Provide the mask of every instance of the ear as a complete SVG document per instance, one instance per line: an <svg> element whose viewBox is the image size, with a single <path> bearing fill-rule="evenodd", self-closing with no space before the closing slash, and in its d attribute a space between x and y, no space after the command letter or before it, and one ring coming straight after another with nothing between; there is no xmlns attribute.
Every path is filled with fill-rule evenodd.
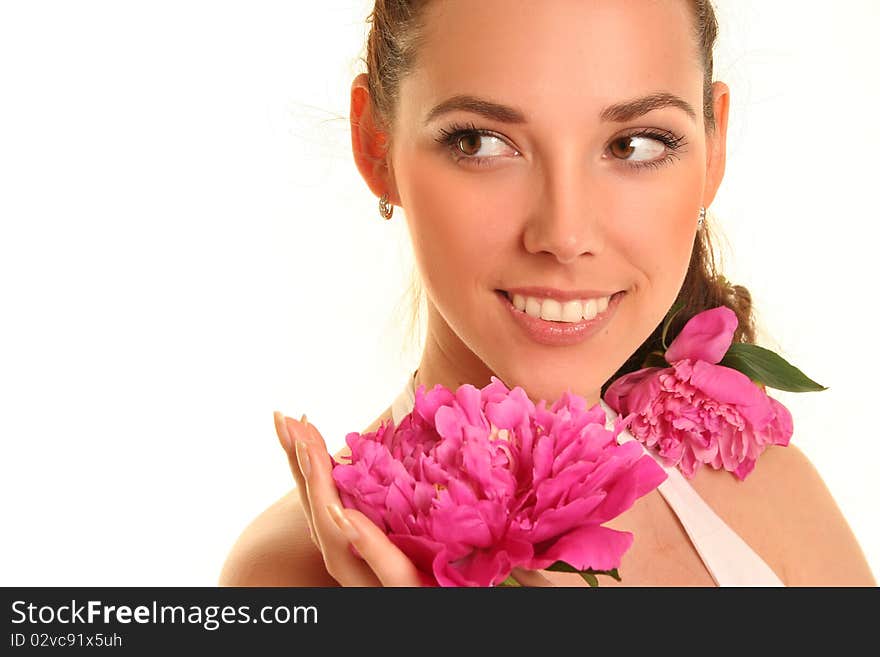
<svg viewBox="0 0 880 657"><path fill-rule="evenodd" d="M400 205L387 151L388 135L376 127L370 104L370 98L367 83L367 75L362 73L357 76L352 83L350 115L352 147L356 165L371 191L378 197L384 194L387 196L389 203Z"/></svg>
<svg viewBox="0 0 880 657"><path fill-rule="evenodd" d="M709 207L715 196L723 178L726 161L726 145L730 95L730 90L724 82L713 82L713 104L715 116L715 131L709 138L707 146L707 172L703 198L703 207Z"/></svg>

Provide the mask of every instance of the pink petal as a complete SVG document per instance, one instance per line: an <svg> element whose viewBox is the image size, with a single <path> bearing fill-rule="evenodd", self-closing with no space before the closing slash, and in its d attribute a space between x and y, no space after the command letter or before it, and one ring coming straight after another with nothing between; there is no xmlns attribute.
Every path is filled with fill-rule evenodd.
<svg viewBox="0 0 880 657"><path fill-rule="evenodd" d="M533 514L538 516L550 508L558 506L566 495L570 495L573 486L586 477L595 468L595 464L587 461L583 461L569 466L556 476L540 481L535 489L536 500Z"/></svg>
<svg viewBox="0 0 880 657"><path fill-rule="evenodd" d="M425 391L426 385L420 384L415 392L415 397L414 412L433 426L436 412L439 408L450 405L454 399L454 395L448 390L440 384L436 384L430 391Z"/></svg>
<svg viewBox="0 0 880 657"><path fill-rule="evenodd" d="M482 427L488 430L488 425L483 415L481 407L482 396L481 391L471 384L464 384L459 387L455 393L455 397L464 416L464 421L473 426Z"/></svg>
<svg viewBox="0 0 880 657"><path fill-rule="evenodd" d="M690 382L708 397L718 402L735 405L744 418L755 428L762 429L772 418L772 407L765 392L745 375L737 370L723 366L700 362L695 362Z"/></svg>
<svg viewBox="0 0 880 657"><path fill-rule="evenodd" d="M661 368L651 367L641 369L624 375L614 380L607 390L604 396L605 402L614 410L618 413L624 415L634 412L640 413L642 409L634 409L628 402L629 397L633 389L641 385L643 381L654 377L656 372Z"/></svg>
<svg viewBox="0 0 880 657"><path fill-rule="evenodd" d="M457 506L436 509L431 518L431 537L445 544L458 544L482 548L489 548L493 542L493 537L486 521L478 509L474 506Z"/></svg>
<svg viewBox="0 0 880 657"><path fill-rule="evenodd" d="M578 529L563 536L544 552L535 555L525 567L537 570L546 568L557 560L561 560L580 570L591 568L597 570L607 570L619 567L622 555L628 550L633 541L633 534L595 525L590 525Z"/></svg>
<svg viewBox="0 0 880 657"><path fill-rule="evenodd" d="M385 503L388 509L397 513L404 517L415 512L415 510L412 505L412 493L408 488L407 483L403 481L397 480L390 483Z"/></svg>
<svg viewBox="0 0 880 657"><path fill-rule="evenodd" d="M531 542L535 544L554 538L580 524L603 500L605 496L601 493L585 498L578 498L563 506L545 511L537 519L533 530L524 536Z"/></svg>
<svg viewBox="0 0 880 657"><path fill-rule="evenodd" d="M649 415L651 412L651 407L662 393L662 388L661 381L663 377L667 376L673 372L672 368L648 368L651 370L642 380L639 385L633 387L629 397L626 401L627 412L634 412Z"/></svg>
<svg viewBox="0 0 880 657"><path fill-rule="evenodd" d="M434 417L434 421L437 433L444 439L452 439L460 437L462 430L463 424L461 415L453 408L449 406L442 406L436 410Z"/></svg>
<svg viewBox="0 0 880 657"><path fill-rule="evenodd" d="M456 505L464 506L469 505L471 506L476 504L477 498L472 487L468 484L458 479L452 478L447 483L447 492Z"/></svg>
<svg viewBox="0 0 880 657"><path fill-rule="evenodd" d="M393 534L387 534L390 541L406 554L418 569L428 573L432 572L434 560L437 556L446 550L442 543L433 540L426 536L418 536L406 534Z"/></svg>
<svg viewBox="0 0 880 657"><path fill-rule="evenodd" d="M534 473L533 477L536 484L540 481L548 477L551 471L554 456L553 451L553 439L551 435L544 434L539 437L532 452Z"/></svg>
<svg viewBox="0 0 880 657"><path fill-rule="evenodd" d="M528 561L532 557L533 550L531 545L522 541L509 540L505 542L496 549L490 550L476 550L462 558L453 561L443 560L442 554L435 557L433 572L442 586L474 586L487 587L498 583L506 577L513 568Z"/></svg>
<svg viewBox="0 0 880 657"><path fill-rule="evenodd" d="M486 405L486 415L490 422L500 429L512 429L517 427L528 419L529 409L521 400L510 397L508 397L498 402L488 402Z"/></svg>
<svg viewBox="0 0 880 657"><path fill-rule="evenodd" d="M747 459L742 462L736 469L734 473L737 478L741 480L744 480L748 474L752 472L755 466L756 461L753 459Z"/></svg>
<svg viewBox="0 0 880 657"><path fill-rule="evenodd" d="M699 360L714 364L721 360L731 345L734 333L738 325L738 320L735 312L726 306L720 306L695 314L684 326L665 352L665 359L670 363L687 358L695 361Z"/></svg>
<svg viewBox="0 0 880 657"><path fill-rule="evenodd" d="M791 413L787 408L777 400L769 396L768 398L775 414L774 419L769 429L772 440L774 444L785 446L789 444L793 431L793 422Z"/></svg>
<svg viewBox="0 0 880 657"><path fill-rule="evenodd" d="M610 483L607 489L607 494L601 504L592 511L586 518L593 523L601 524L618 516L631 507L638 498L657 487L668 475L648 454L644 454L632 467L616 475L617 479ZM618 465L621 470L626 466ZM633 442L634 446L641 448Z"/></svg>
<svg viewBox="0 0 880 657"><path fill-rule="evenodd" d="M636 479L636 497L639 498L655 489L669 477L666 472L650 455L644 454L631 469L629 476Z"/></svg>

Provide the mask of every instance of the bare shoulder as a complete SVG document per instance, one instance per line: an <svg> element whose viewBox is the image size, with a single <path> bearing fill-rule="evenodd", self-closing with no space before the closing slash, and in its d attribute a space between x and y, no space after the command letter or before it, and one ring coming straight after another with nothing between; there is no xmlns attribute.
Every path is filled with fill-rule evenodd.
<svg viewBox="0 0 880 657"><path fill-rule="evenodd" d="M327 573L322 554L310 538L308 523L299 496L299 491L294 487L258 515L243 531L233 546L222 568L218 582L220 586L257 587L327 587L338 586L337 582ZM390 418L390 408L377 418L364 432L374 431L384 419ZM349 448L345 446L333 455L338 460L349 455Z"/></svg>
<svg viewBox="0 0 880 657"><path fill-rule="evenodd" d="M297 587L321 587L338 585L326 571L321 553L310 539L308 524L300 502L298 490L294 488L261 513L246 527L232 548L223 566L219 580L219 586L260 587L292 586Z"/></svg>
<svg viewBox="0 0 880 657"><path fill-rule="evenodd" d="M851 529L817 470L804 453L792 443L785 447L771 446L760 456L753 472L742 482L726 471L716 471L706 467L700 469L690 483L724 521L748 543L789 586L876 586L875 581L862 551Z"/></svg>

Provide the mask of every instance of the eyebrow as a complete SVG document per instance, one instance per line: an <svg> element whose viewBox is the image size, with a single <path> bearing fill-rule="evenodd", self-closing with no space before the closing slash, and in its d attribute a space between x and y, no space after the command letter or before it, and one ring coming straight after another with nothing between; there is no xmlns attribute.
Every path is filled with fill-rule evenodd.
<svg viewBox="0 0 880 657"><path fill-rule="evenodd" d="M430 110L424 121L426 125L440 116L455 111L466 111L504 123L519 124L527 122L524 112L516 108L467 94L461 94L446 99ZM598 116L601 122L625 122L635 119L651 111L668 107L677 107L686 113L696 123L696 113L691 104L677 95L667 92L656 92L648 95L613 104L603 109Z"/></svg>

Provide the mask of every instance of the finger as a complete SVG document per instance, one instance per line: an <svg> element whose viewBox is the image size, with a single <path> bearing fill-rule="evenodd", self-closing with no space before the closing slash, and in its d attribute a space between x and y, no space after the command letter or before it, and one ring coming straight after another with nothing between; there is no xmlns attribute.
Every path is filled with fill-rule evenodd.
<svg viewBox="0 0 880 657"><path fill-rule="evenodd" d="M361 558L352 553L349 539L341 531L327 509L327 505L343 506L332 476L332 463L323 438L313 424L309 423L302 426L301 436L310 463L309 472L305 476L309 501L313 514L314 530L321 547L327 572L343 586L379 586L380 582L368 564ZM297 425L296 421L291 419L292 424Z"/></svg>
<svg viewBox="0 0 880 657"><path fill-rule="evenodd" d="M294 478L302 508L308 524L311 539L320 550L320 546L315 535L313 516L309 501L306 482L304 478L294 444L294 438L284 416L278 410L273 413L277 436L287 455L290 470Z"/></svg>
<svg viewBox="0 0 880 657"><path fill-rule="evenodd" d="M386 587L418 587L423 585L423 578L413 563L387 536L382 530L365 515L354 509L344 509L335 505L330 505L328 511L342 534L351 542L369 566L382 585Z"/></svg>
<svg viewBox="0 0 880 657"><path fill-rule="evenodd" d="M544 587L549 586L557 586L538 571L525 569L518 567L511 570L511 575L524 586Z"/></svg>

